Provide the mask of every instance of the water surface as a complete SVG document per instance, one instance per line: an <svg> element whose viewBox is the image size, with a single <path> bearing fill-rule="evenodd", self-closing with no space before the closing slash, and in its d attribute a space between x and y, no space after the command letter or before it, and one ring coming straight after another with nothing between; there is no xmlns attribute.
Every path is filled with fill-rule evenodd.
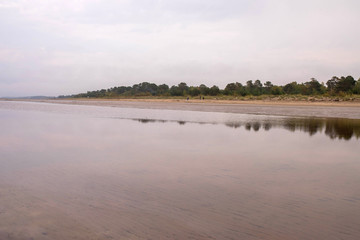
<svg viewBox="0 0 360 240"><path fill-rule="evenodd" d="M359 120L315 118L294 118L240 114L81 106L32 103L18 103L0 102L0 239L360 239L360 197Z"/></svg>

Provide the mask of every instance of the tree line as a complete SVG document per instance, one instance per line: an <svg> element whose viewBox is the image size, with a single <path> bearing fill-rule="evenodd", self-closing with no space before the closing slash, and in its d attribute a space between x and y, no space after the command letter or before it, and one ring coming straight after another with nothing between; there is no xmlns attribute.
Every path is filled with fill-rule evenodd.
<svg viewBox="0 0 360 240"><path fill-rule="evenodd" d="M334 76L325 83L321 83L313 77L310 81L302 83L293 82L279 86L273 84L269 81L263 83L259 80L250 80L243 84L236 82L227 84L225 88L221 89L215 85L209 87L204 84L197 86L189 86L184 82L182 82L177 85L169 86L165 84L157 85L154 83L144 82L130 86L122 86L99 90L67 96L58 96L61 98L67 97L84 98L111 98L133 96L189 96L193 97L200 96L214 96L223 95L240 96L281 95L285 94L294 95L324 95L324 94L332 96L351 94L360 94L360 77L357 81L351 76L343 77L338 77Z"/></svg>

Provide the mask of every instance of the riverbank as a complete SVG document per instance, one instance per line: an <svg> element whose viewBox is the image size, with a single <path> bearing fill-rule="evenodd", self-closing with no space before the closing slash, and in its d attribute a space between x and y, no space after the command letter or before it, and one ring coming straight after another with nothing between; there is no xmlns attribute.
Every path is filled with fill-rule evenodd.
<svg viewBox="0 0 360 240"><path fill-rule="evenodd" d="M42 102L56 104L65 104L84 105L110 107L131 108L154 109L179 110L184 111L222 112L227 113L253 114L260 115L294 116L307 117L326 117L339 118L360 119L360 103L347 101L345 102L334 102L286 101L276 101L254 100L242 101L238 100L225 100L207 99L203 100L197 99L188 100L184 99L50 99L46 100L22 100L20 101Z"/></svg>
<svg viewBox="0 0 360 240"><path fill-rule="evenodd" d="M321 98L311 97L301 98L297 97L291 98L287 97L283 98L268 98L252 97L230 98L225 98L207 97L204 99L195 98L175 97L166 98L146 97L135 97L131 98L72 98L40 99L2 99L5 100L17 100L24 101L47 102L59 101L66 102L72 101L79 102L87 101L90 102L135 102L152 102L181 103L221 104L242 104L265 105L282 105L305 106L353 106L360 107L360 98L342 99L344 98Z"/></svg>

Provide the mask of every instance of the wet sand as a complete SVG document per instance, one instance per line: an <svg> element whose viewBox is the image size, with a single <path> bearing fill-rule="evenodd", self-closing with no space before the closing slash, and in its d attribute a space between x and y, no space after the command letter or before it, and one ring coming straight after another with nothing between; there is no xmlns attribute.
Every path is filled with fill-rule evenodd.
<svg viewBox="0 0 360 240"><path fill-rule="evenodd" d="M87 105L113 107L130 108L153 109L181 110L190 111L219 112L265 115L291 116L310 117L324 117L339 118L360 119L360 103L354 102L303 102L269 101L252 101L208 100L192 100L188 101L184 100L162 99L125 99L127 100L85 99L77 100L76 98L71 100L35 100L40 102L66 104Z"/></svg>

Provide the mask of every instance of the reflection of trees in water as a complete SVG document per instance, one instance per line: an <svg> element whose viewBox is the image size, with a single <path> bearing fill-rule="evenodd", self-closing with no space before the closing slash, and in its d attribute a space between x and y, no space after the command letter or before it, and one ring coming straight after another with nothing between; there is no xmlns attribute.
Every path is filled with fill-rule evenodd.
<svg viewBox="0 0 360 240"><path fill-rule="evenodd" d="M186 121L171 121L165 120L149 119L131 119L142 123L154 123L158 122L161 123L172 122L176 122L180 125L185 125L186 123Z"/></svg>
<svg viewBox="0 0 360 240"><path fill-rule="evenodd" d="M133 120L143 123L152 123L159 122L163 123L167 122L166 120L162 120L150 119L133 119Z"/></svg>
<svg viewBox="0 0 360 240"><path fill-rule="evenodd" d="M323 132L332 139L343 139L348 140L353 137L360 138L360 120L350 119L331 119L309 118L287 118L289 119L271 120L260 121L238 122L228 122L224 124L228 127L235 128L240 128L242 125L248 131L252 130L256 132L260 130L261 128L267 131L274 127L278 127L286 129L290 131L300 131L308 133L311 136L319 132ZM180 125L183 125L187 123L186 121L179 121L147 119L132 119L139 122L144 123L150 123L159 122L163 123L170 122L176 122ZM206 124L213 124L215 123L197 122L193 122L191 123Z"/></svg>
<svg viewBox="0 0 360 240"><path fill-rule="evenodd" d="M327 135L331 138L333 139L337 138L342 139L342 138L348 140L352 138L353 136L357 138L357 140L360 136L360 124L359 120L349 121L351 120L333 120L330 124L326 124L325 133Z"/></svg>
<svg viewBox="0 0 360 240"><path fill-rule="evenodd" d="M267 131L268 130L270 130L272 126L272 123L268 122L260 122L256 121L254 122L248 122L241 124L243 123L237 122L229 122L224 124L227 126L233 128L238 128L244 125L245 129L250 131L251 130L258 131L262 128Z"/></svg>
<svg viewBox="0 0 360 240"><path fill-rule="evenodd" d="M291 130L298 130L302 131L307 132L311 135L313 135L318 132L322 132L325 129L324 133L332 139L343 139L348 140L353 137L360 138L360 120L348 119L288 119L285 122L284 128Z"/></svg>
<svg viewBox="0 0 360 240"><path fill-rule="evenodd" d="M156 122L156 120L150 119L135 119L138 121L142 123L145 123Z"/></svg>
<svg viewBox="0 0 360 240"><path fill-rule="evenodd" d="M322 131L323 128L325 123L323 120L315 119L288 119L284 121L283 127L286 129L292 131L298 130L309 133L310 137L311 136L320 131Z"/></svg>
<svg viewBox="0 0 360 240"><path fill-rule="evenodd" d="M270 122L265 122L264 124L263 122L263 127L266 131L270 130L272 126Z"/></svg>
<svg viewBox="0 0 360 240"><path fill-rule="evenodd" d="M242 126L242 124L238 122L229 122L224 124L227 126L233 128L238 128Z"/></svg>
<svg viewBox="0 0 360 240"><path fill-rule="evenodd" d="M259 131L259 130L261 126L262 125L258 122L254 122L252 126L253 130L255 131Z"/></svg>
<svg viewBox="0 0 360 240"><path fill-rule="evenodd" d="M257 121L244 123L245 129L250 131L251 130L258 131L261 127L265 130L269 130L273 127L279 127L284 128L291 131L302 131L307 133L311 136L317 133L317 132L321 132L325 129L324 133L332 139L343 139L348 140L353 137L360 138L360 120L346 119L312 119L291 118L280 121L275 121L271 122L269 121L261 122ZM237 126L241 126L240 124L232 123L231 124L227 123L226 125L232 127Z"/></svg>

